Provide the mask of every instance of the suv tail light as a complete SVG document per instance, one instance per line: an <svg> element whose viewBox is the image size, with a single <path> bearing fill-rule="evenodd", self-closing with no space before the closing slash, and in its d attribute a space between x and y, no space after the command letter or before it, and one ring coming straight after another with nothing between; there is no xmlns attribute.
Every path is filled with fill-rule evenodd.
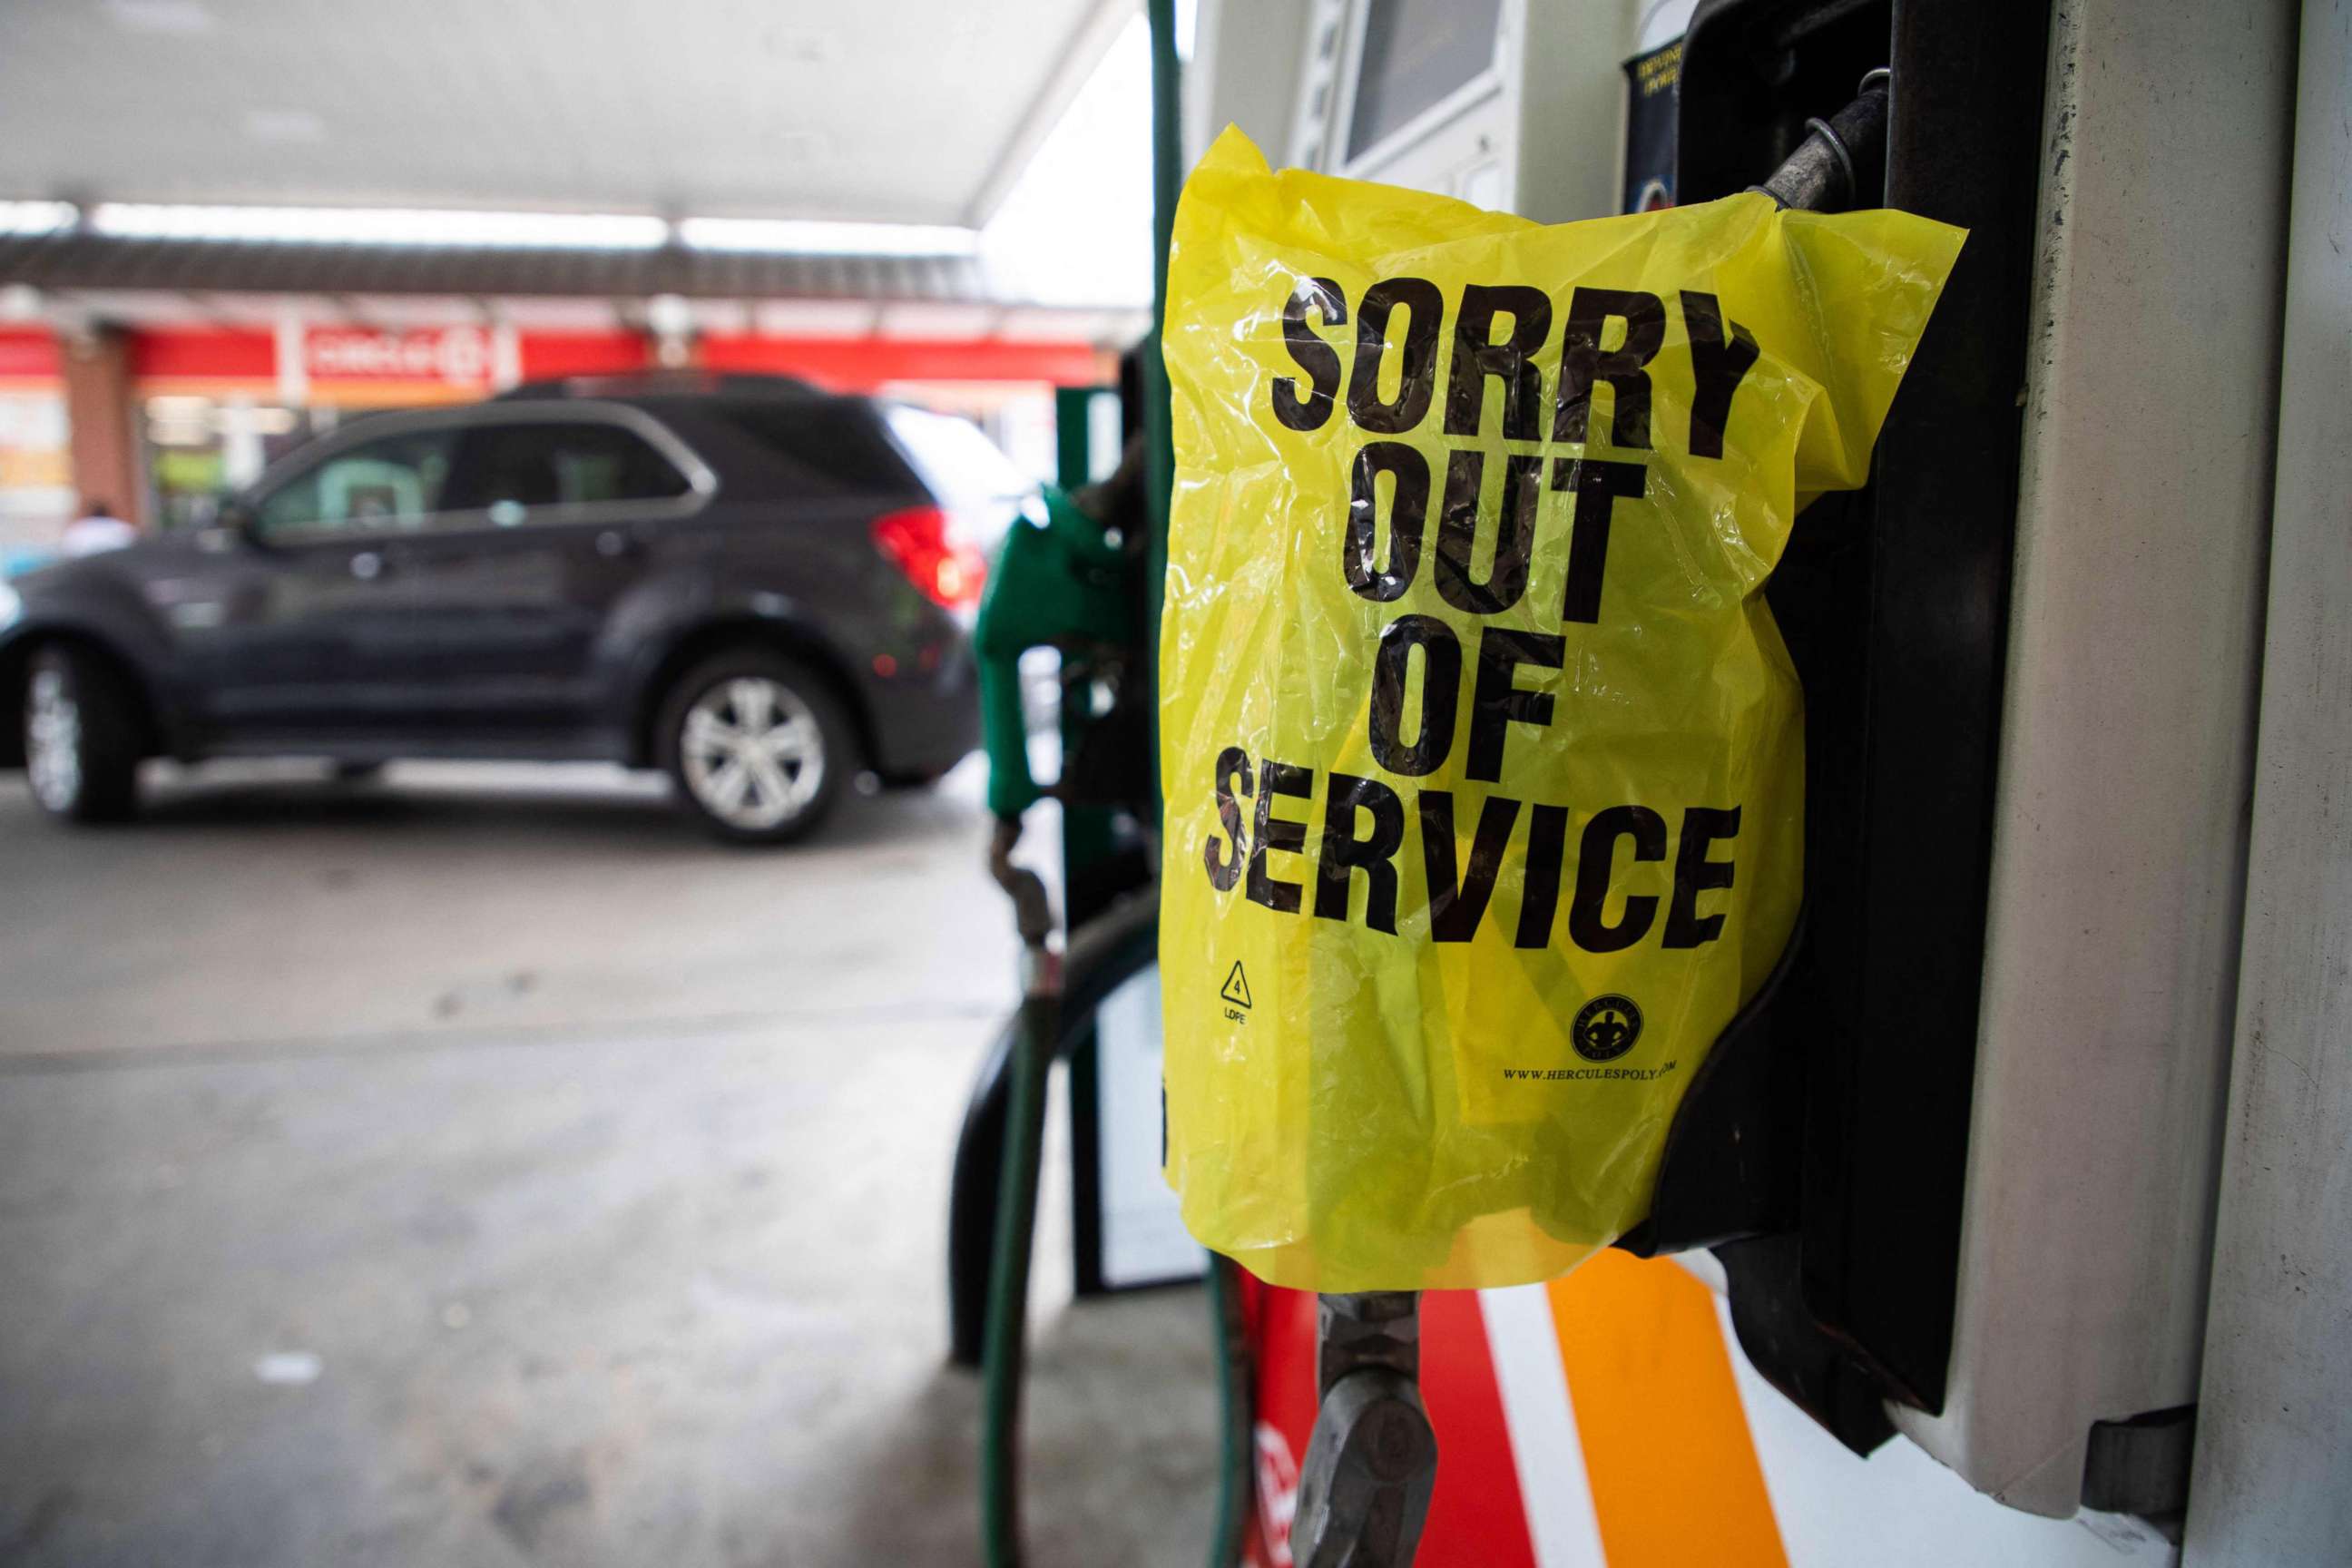
<svg viewBox="0 0 2352 1568"><path fill-rule="evenodd" d="M875 520L871 532L877 547L930 600L950 611L968 611L978 604L985 579L987 563L950 513L937 507L919 507L887 513Z"/></svg>

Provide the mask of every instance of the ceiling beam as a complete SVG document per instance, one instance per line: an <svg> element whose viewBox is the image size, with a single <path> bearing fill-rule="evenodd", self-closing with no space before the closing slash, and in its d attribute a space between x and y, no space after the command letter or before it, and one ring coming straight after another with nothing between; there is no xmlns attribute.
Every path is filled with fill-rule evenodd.
<svg viewBox="0 0 2352 1568"><path fill-rule="evenodd" d="M1073 31L1068 45L1014 128L962 216L963 224L976 230L985 226L1127 25L1139 11L1135 0L1099 0Z"/></svg>

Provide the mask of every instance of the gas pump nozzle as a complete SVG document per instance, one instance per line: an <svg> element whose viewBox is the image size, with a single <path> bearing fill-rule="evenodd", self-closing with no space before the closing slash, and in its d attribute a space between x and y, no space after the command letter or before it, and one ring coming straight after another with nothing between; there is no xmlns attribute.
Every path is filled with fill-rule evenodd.
<svg viewBox="0 0 2352 1568"><path fill-rule="evenodd" d="M1435 1437L1418 1390L1419 1297L1415 1291L1321 1295L1318 1299L1320 1403L1305 1461L1290 1541L1299 1568L1406 1568L1413 1560L1433 1488L1437 1458Z"/></svg>
<svg viewBox="0 0 2352 1568"><path fill-rule="evenodd" d="M1749 188L1771 196L1780 207L1829 212L1851 206L1858 195L1857 163L1876 151L1886 133L1891 73L1884 68L1868 72L1862 79L1856 99L1828 120L1809 119L1807 138L1763 184Z"/></svg>

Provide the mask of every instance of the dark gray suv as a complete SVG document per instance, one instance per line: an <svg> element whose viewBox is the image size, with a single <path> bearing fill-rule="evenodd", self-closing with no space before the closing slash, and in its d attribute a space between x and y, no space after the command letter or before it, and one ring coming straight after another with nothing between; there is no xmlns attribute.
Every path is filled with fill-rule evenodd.
<svg viewBox="0 0 2352 1568"><path fill-rule="evenodd" d="M0 765L23 765L44 808L76 822L119 820L132 812L142 757L320 756L354 773L401 757L605 760L669 771L682 803L723 838L779 843L814 826L858 771L892 784L930 781L977 741L975 680L968 629L982 583L983 550L1017 505L1017 475L961 422L772 378L716 377L534 385L477 406L363 417L284 458L208 527L48 567L0 589L0 692L19 698L23 722L0 726Z"/></svg>

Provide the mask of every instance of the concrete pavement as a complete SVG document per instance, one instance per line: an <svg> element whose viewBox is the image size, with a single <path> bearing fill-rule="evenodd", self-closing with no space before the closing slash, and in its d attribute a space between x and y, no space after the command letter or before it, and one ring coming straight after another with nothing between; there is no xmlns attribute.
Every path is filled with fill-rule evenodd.
<svg viewBox="0 0 2352 1568"><path fill-rule="evenodd" d="M707 844L641 783L570 770L412 768L353 789L296 768L251 768L163 782L145 821L119 831L68 833L41 819L16 779L0 786L0 1562L51 1564L950 1564L974 1561L974 1384L943 1369L942 1221L948 1157L974 1059L1013 996L1009 921L979 862L983 823L969 773L932 793L858 802L806 848L751 855ZM1194 1563L1203 1552L1214 1466L1213 1383L1203 1308L1190 1289L1069 1306L1062 1198L1048 1193L1030 1438L1030 1532L1039 1563Z"/></svg>

